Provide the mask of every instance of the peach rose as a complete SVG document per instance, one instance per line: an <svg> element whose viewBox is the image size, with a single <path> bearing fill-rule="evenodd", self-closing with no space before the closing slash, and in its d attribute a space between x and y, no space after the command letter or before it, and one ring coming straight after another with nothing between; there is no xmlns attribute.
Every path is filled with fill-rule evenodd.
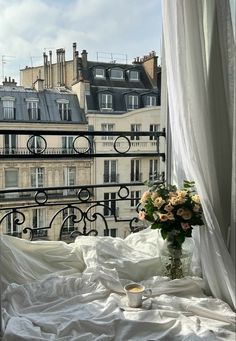
<svg viewBox="0 0 236 341"><path fill-rule="evenodd" d="M182 229L185 231L190 228L190 225L188 223L182 222L181 225Z"/></svg>
<svg viewBox="0 0 236 341"><path fill-rule="evenodd" d="M174 216L172 212L169 212L166 214L169 220L175 220Z"/></svg>
<svg viewBox="0 0 236 341"><path fill-rule="evenodd" d="M191 219L192 215L191 211L187 210L186 209L182 215L181 215L184 220L188 220Z"/></svg>
<svg viewBox="0 0 236 341"><path fill-rule="evenodd" d="M197 213L198 212L200 211L201 207L199 204L195 204L193 208L193 211Z"/></svg>
<svg viewBox="0 0 236 341"><path fill-rule="evenodd" d="M164 210L168 212L172 211L174 208L169 202L166 206L165 204Z"/></svg>
<svg viewBox="0 0 236 341"><path fill-rule="evenodd" d="M151 199L154 201L159 195L157 192L151 192Z"/></svg>
<svg viewBox="0 0 236 341"><path fill-rule="evenodd" d="M145 212L143 211L139 211L138 216L139 220L144 221L145 219Z"/></svg>
<svg viewBox="0 0 236 341"><path fill-rule="evenodd" d="M157 197L154 201L154 206L158 208L159 210L161 207L165 202L162 197Z"/></svg>
<svg viewBox="0 0 236 341"><path fill-rule="evenodd" d="M160 221L164 222L168 220L168 218L167 214L161 214L159 215Z"/></svg>
<svg viewBox="0 0 236 341"><path fill-rule="evenodd" d="M178 192L177 190L177 195L182 198L185 198L187 194L187 191L185 190L179 190Z"/></svg>
<svg viewBox="0 0 236 341"><path fill-rule="evenodd" d="M151 196L151 192L147 191L145 191L142 196L140 200L141 203L144 204L146 203Z"/></svg>
<svg viewBox="0 0 236 341"><path fill-rule="evenodd" d="M177 215L182 216L182 214L186 211L182 208L179 208L176 213Z"/></svg>

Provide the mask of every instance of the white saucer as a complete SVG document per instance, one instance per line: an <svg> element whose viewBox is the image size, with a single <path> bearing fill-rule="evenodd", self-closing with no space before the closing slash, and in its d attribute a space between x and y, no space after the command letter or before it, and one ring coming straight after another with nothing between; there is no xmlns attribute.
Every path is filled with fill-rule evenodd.
<svg viewBox="0 0 236 341"><path fill-rule="evenodd" d="M125 296L126 297L122 297L120 300L119 306L121 310L130 311L137 311L150 310L152 307L152 302L151 298L149 298L146 300L142 302L142 306L137 308L131 307L128 304L127 297Z"/></svg>

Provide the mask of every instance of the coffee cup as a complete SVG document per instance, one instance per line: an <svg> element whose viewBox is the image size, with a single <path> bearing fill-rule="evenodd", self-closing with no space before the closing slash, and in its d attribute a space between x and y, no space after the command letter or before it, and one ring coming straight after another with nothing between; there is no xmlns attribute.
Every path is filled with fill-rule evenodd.
<svg viewBox="0 0 236 341"><path fill-rule="evenodd" d="M141 285L143 284L133 283L129 283L124 287L125 293L126 291L127 301L128 305L133 308L137 308L142 306L142 302L148 299L152 294L152 290L150 289L145 289L145 286ZM143 296L146 296L144 299Z"/></svg>

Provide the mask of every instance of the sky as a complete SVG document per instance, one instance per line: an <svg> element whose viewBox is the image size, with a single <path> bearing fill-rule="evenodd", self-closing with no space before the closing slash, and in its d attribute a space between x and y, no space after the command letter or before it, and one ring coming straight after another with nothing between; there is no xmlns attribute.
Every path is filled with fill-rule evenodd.
<svg viewBox="0 0 236 341"><path fill-rule="evenodd" d="M159 57L161 53L161 32L162 28L161 17L161 0L0 0L0 57L1 64L0 85L4 76L14 78L20 86L19 70L29 66L43 65L43 53L52 50L53 62L56 58L56 49L61 48L65 49L66 60L72 60L72 44L76 41L79 54L84 48L88 53L88 60L110 61L115 60L122 63L131 62L137 57L142 57L152 51L156 52ZM160 65L160 57L158 60Z"/></svg>

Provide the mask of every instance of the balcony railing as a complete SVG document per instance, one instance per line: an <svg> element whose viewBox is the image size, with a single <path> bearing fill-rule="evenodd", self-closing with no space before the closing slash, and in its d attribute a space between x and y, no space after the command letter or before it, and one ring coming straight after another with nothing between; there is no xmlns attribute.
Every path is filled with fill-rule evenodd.
<svg viewBox="0 0 236 341"><path fill-rule="evenodd" d="M17 226L19 233L23 233L25 237L32 240L34 239L47 238L57 226L57 233L54 233L53 238L66 240L81 235L98 234L96 226L100 226L103 232L109 230L109 222L112 217L115 223L125 223L132 233L145 227L146 225L137 220L137 216L126 215L125 217L120 216L122 211L120 207L124 204L125 209L132 206L131 202L134 198L130 197L135 185L139 190L144 184L138 177L135 181L129 182L97 184L91 183L82 185L30 188L0 189L0 226L3 232L6 231L6 223L13 220L14 226ZM58 148L55 149L48 147L46 136L55 135L75 136L75 131L58 131L52 130L45 132L46 131L18 130L0 130L0 134L11 134L41 136L45 142L44 148L39 152L32 151L28 145L21 147L28 152L23 155L18 148L14 154L4 154L2 148L2 154L0 154L0 161L3 166L5 161L20 160L36 160L53 159L57 158L64 159L72 158L77 160L81 157L87 159L101 158L124 157L154 158L159 157L165 162L165 154L159 151L159 139L165 137L165 131L159 132L98 132L84 131L77 132L73 145L73 154L63 153L57 153ZM130 137L137 135L147 137L154 136L156 143L156 148L152 152L148 151L132 151ZM96 149L96 136L116 136L113 142L113 150L110 152L104 152ZM44 209L47 213L47 221L40 227L36 228L32 226L32 217L30 218L31 211L36 209ZM101 188L107 192L111 191L116 193L116 198L107 200L103 198L97 197L97 193L101 193ZM83 152L76 143L79 139L83 140ZM159 182L165 181L165 173L159 175ZM84 149L84 140L88 144ZM121 150L120 147L121 139L123 144ZM72 222L70 229L66 227ZM70 231L73 225L74 230ZM108 211L112 213L107 215ZM65 212L73 212L68 214Z"/></svg>

